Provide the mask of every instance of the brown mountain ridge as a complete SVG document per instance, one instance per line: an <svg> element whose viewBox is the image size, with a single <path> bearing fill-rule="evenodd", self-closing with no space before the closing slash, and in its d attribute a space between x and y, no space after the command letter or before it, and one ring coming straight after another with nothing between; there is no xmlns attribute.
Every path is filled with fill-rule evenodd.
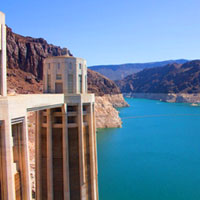
<svg viewBox="0 0 200 200"><path fill-rule="evenodd" d="M179 64L175 63L167 65L163 67L158 67L149 69L145 69L142 71L132 75L127 76L122 80L116 82L119 87L123 93L189 93L187 94L196 93L200 93L200 60L194 60L183 64Z"/></svg>

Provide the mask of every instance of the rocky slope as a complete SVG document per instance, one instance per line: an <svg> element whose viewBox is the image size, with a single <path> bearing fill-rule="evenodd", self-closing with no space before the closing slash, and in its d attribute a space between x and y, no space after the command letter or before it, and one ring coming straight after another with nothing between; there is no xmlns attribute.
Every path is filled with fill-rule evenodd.
<svg viewBox="0 0 200 200"><path fill-rule="evenodd" d="M133 63L117 65L105 65L91 66L90 69L91 69L102 74L112 80L120 80L131 74L136 73L143 70L144 69L163 66L168 64L176 62L177 63L182 64L186 62L187 62L187 60L181 59L179 60L170 60L158 62L142 63Z"/></svg>
<svg viewBox="0 0 200 200"><path fill-rule="evenodd" d="M121 93L119 88L118 88L114 82L97 72L93 71L89 69L88 70L88 88L89 92L94 93L98 96L102 96L106 94L110 94L111 95L115 94L119 94Z"/></svg>
<svg viewBox="0 0 200 200"><path fill-rule="evenodd" d="M194 60L196 61L191 61L184 64L178 64L176 63L167 65L163 67L154 68L150 69L146 69L142 71L132 75L127 76L127 77L120 81L117 81L117 85L120 87L121 91L127 95L137 97L141 97L155 99L160 99L165 101L178 102L190 102L197 101L200 91L200 60Z"/></svg>
<svg viewBox="0 0 200 200"><path fill-rule="evenodd" d="M122 126L122 122L119 116L119 114L117 110L114 108L121 107L127 107L129 106L125 100L122 94L111 94L113 95L109 95L97 96L95 98L95 106L96 120L96 124L97 128L113 128L120 127Z"/></svg>
<svg viewBox="0 0 200 200"><path fill-rule="evenodd" d="M122 122L118 114L118 111L114 108L112 104L106 96L97 96L95 100L95 106L96 120L96 124L97 128L109 128L120 127L122 126ZM112 98L112 96L109 96L109 98Z"/></svg>
<svg viewBox="0 0 200 200"><path fill-rule="evenodd" d="M106 128L121 127L122 123L121 119L119 118L118 111L114 108L119 107L125 107L129 105L125 102L125 101L122 94L121 94L120 90L113 81L110 80L97 72L88 69L88 89L90 93L94 93L96 97L95 112L96 110L96 122L97 128Z"/></svg>
<svg viewBox="0 0 200 200"><path fill-rule="evenodd" d="M49 56L54 56L67 54L72 55L68 49L59 47L51 44L48 44L46 40L39 38L25 37L14 33L11 28L7 27L7 65L8 69L7 73L8 79L8 93L42 93L42 81L41 83L43 72L43 66L42 68L43 59Z"/></svg>
<svg viewBox="0 0 200 200"><path fill-rule="evenodd" d="M36 79L37 80L42 80L43 69L42 65L43 59L49 56L54 56L63 55L67 54L72 55L68 49L66 48L61 48L61 47L46 43L48 42L42 38L38 38L26 37L13 33L11 28L7 27L7 58L8 68L13 69L20 69L24 71L24 72L28 72L32 74Z"/></svg>

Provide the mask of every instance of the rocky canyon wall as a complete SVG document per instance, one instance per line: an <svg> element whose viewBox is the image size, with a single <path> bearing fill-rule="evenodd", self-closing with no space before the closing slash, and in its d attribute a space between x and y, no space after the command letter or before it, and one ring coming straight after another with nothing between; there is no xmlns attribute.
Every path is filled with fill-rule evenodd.
<svg viewBox="0 0 200 200"><path fill-rule="evenodd" d="M125 107L129 105L125 102L125 101L122 94L120 93L120 89L117 87L115 83L106 77L97 72L88 69L88 88L89 92L94 93L95 93L96 99L95 109L96 113L96 122L97 128L109 128L120 127L122 126L122 122L119 116L119 115L118 111L114 108L121 107Z"/></svg>
<svg viewBox="0 0 200 200"><path fill-rule="evenodd" d="M122 94L112 94L114 95L110 95L96 96L95 112L96 114L96 122L97 128L109 128L120 127L122 126L122 122L119 116L119 114L117 110L114 108L121 107L127 107L128 105L125 101Z"/></svg>

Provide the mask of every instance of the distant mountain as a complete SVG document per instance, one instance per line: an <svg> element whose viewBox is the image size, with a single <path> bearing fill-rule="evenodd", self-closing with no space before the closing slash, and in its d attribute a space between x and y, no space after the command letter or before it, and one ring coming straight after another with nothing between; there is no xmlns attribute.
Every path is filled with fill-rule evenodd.
<svg viewBox="0 0 200 200"><path fill-rule="evenodd" d="M131 74L136 73L146 68L149 68L158 67L173 63L183 64L189 61L184 59L180 59L178 60L170 60L158 62L140 63L134 63L115 65L105 65L91 66L90 69L100 73L112 80L120 80Z"/></svg>
<svg viewBox="0 0 200 200"><path fill-rule="evenodd" d="M191 61L184 64L179 64L175 63L173 64L169 64L163 67L158 67L149 69L145 69L142 71L135 74L130 75L119 81L115 81L120 88L123 93L190 93L200 93L200 60L194 60L196 61Z"/></svg>

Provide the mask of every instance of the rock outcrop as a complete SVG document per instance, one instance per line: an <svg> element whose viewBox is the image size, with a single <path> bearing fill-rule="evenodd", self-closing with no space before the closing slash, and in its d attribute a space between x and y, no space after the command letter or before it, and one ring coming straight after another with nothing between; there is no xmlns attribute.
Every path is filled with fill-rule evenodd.
<svg viewBox="0 0 200 200"><path fill-rule="evenodd" d="M120 127L122 126L122 122L118 114L118 111L114 108L121 107L125 107L129 105L125 102L125 101L122 94L121 95L120 90L113 81L102 75L89 69L88 70L88 89L90 93L94 93L96 97L95 112L96 110L96 118L97 128L107 128Z"/></svg>
<svg viewBox="0 0 200 200"><path fill-rule="evenodd" d="M88 68L88 89L90 93L94 93L97 96L102 96L107 94L111 95L115 94L119 94L121 93L120 90L114 82L106 77L97 72L93 71Z"/></svg>
<svg viewBox="0 0 200 200"><path fill-rule="evenodd" d="M112 104L107 97L108 96L97 96L95 100L95 106L96 120L96 124L97 128L118 128L122 126L122 122L119 116L119 115L118 111L114 108ZM112 98L112 96L109 97Z"/></svg>
<svg viewBox="0 0 200 200"><path fill-rule="evenodd" d="M121 107L125 107L129 105L125 102L125 101L122 94L120 94L120 90L119 89L114 82L102 75L89 69L88 70L88 89L90 93L94 93L96 97L95 102L96 122L97 128L109 128L120 127L122 126L122 122L119 116L119 115L118 111L114 108Z"/></svg>
<svg viewBox="0 0 200 200"><path fill-rule="evenodd" d="M104 98L111 103L114 108L126 107L130 106L128 104L124 99L123 95L121 94L117 94L107 95L108 94L104 95Z"/></svg>
<svg viewBox="0 0 200 200"><path fill-rule="evenodd" d="M122 122L119 116L119 114L117 110L114 108L125 107L129 106L125 100L124 99L122 94L117 94L107 95L109 94L101 96L96 96L95 100L95 104L96 122L97 128L113 128L120 127L122 126Z"/></svg>

